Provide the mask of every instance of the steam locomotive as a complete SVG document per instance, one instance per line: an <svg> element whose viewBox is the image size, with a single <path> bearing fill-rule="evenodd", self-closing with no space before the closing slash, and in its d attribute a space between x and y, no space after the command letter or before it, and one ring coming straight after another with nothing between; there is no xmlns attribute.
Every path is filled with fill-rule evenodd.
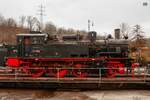
<svg viewBox="0 0 150 100"><path fill-rule="evenodd" d="M126 39L112 39L110 35L108 38L100 40L97 39L97 33L93 31L89 32L85 40L83 35L66 35L60 36L54 35L52 36L45 33L41 33L39 32L35 33L17 34L17 45L11 46L1 46L0 51L1 56L0 57L0 65L12 69L11 73L14 73L17 68L19 74L20 73L20 77L28 77L37 78L41 77L58 78L80 78L80 79L89 77L93 78L97 77L101 74L102 77L114 77L117 75L131 74L132 67L136 66L134 60L129 57L129 49L128 40Z"/></svg>

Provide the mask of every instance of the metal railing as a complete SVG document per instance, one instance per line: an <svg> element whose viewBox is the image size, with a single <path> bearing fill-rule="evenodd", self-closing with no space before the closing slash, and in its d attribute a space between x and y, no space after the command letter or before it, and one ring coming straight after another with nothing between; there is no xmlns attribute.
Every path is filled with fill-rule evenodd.
<svg viewBox="0 0 150 100"><path fill-rule="evenodd" d="M149 69L146 67L143 67L139 68L122 68L124 69L116 68L44 68L46 69L40 68L31 68L27 69L27 72L25 72L21 69L23 68L17 69L6 68L0 69L0 82L6 81L25 82L50 82L69 83L74 83L72 82L79 83L143 83L150 82L150 69ZM41 71L41 76L38 76L37 73L38 75ZM42 72L43 70L43 74Z"/></svg>

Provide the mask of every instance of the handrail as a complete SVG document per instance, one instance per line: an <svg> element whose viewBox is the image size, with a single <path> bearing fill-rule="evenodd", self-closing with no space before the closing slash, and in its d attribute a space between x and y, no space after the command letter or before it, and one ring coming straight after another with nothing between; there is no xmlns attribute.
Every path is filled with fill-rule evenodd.
<svg viewBox="0 0 150 100"><path fill-rule="evenodd" d="M122 69L124 70L124 73L123 74L118 72L117 71L121 70L118 68L46 68L45 72L49 72L46 70L50 70L54 73L52 75L48 75L44 74L43 76L39 77L34 77L30 76L31 73L27 74L29 73L22 72L22 69L13 69L12 71L8 72L6 72L7 69L8 71L8 67L6 70L3 68L4 69L0 69L0 81L4 79L7 80L13 80L17 81L22 80L31 80L29 81L35 80L40 81L44 80L48 80L47 82L53 81L62 82L72 82L76 81L81 82L85 81L90 82L94 82L99 84L101 83L120 82L131 83L129 82L140 83L145 83L148 81L150 81L150 72L149 74L150 69L149 69L146 67L140 67L138 68L129 68L131 69L126 68ZM41 68L30 68L28 69L34 72L35 71L40 71ZM116 74L114 75L109 75L111 74ZM109 73L108 72L109 70L111 72ZM107 75L106 73L107 73L109 74ZM73 74L74 73L76 74Z"/></svg>

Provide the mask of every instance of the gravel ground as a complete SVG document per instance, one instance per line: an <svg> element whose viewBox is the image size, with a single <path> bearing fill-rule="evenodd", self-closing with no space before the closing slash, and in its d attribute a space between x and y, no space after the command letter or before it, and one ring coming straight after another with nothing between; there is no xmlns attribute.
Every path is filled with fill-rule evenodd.
<svg viewBox="0 0 150 100"><path fill-rule="evenodd" d="M42 90L20 89L0 89L0 100L150 100L150 91L146 90L110 90L104 91L106 90L92 91L81 91L83 92L77 91L58 91Z"/></svg>

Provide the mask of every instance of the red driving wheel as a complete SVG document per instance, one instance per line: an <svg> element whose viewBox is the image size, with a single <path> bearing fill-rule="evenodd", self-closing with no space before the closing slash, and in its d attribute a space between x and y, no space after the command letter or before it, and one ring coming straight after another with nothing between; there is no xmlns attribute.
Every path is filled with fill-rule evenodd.
<svg viewBox="0 0 150 100"><path fill-rule="evenodd" d="M108 65L107 67L107 71L106 76L109 77L115 77L117 72L117 71L113 65Z"/></svg>
<svg viewBox="0 0 150 100"><path fill-rule="evenodd" d="M59 78L57 77L62 78L66 76L64 75L68 75L66 74L70 71L66 69L48 69L47 71L49 76L54 77L55 77Z"/></svg>
<svg viewBox="0 0 150 100"><path fill-rule="evenodd" d="M88 76L88 75L87 71L86 73L84 69L80 69L82 68L82 64L76 64L75 67L76 68L72 70L72 73L75 77L80 78L84 78Z"/></svg>
<svg viewBox="0 0 150 100"><path fill-rule="evenodd" d="M124 74L125 72L124 68L124 64L119 63L117 66L118 66L118 73L120 74Z"/></svg>
<svg viewBox="0 0 150 100"><path fill-rule="evenodd" d="M115 77L117 73L120 74L124 74L125 72L124 68L124 64L123 64L119 62L114 62L112 63L108 63L107 68L107 72L106 76L109 77Z"/></svg>
<svg viewBox="0 0 150 100"><path fill-rule="evenodd" d="M34 67L33 67L26 66L22 68L22 71L26 73L30 76L35 78L40 77L45 73L45 69L44 68Z"/></svg>

